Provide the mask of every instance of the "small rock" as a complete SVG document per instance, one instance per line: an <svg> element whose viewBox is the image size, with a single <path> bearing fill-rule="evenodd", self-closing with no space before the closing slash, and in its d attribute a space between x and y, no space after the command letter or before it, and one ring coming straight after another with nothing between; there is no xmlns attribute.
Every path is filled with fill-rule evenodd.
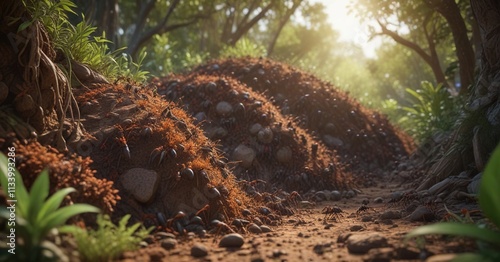
<svg viewBox="0 0 500 262"><path fill-rule="evenodd" d="M164 239L168 238L175 239L175 235L171 233L163 232L159 232L155 233L155 238L158 239Z"/></svg>
<svg viewBox="0 0 500 262"><path fill-rule="evenodd" d="M273 257L276 258L280 257L280 256L288 254L286 253L288 252L281 250L274 250L272 254Z"/></svg>
<svg viewBox="0 0 500 262"><path fill-rule="evenodd" d="M220 241L219 244L220 247L234 247L238 248L242 246L244 243L244 239L240 234L236 233L226 234Z"/></svg>
<svg viewBox="0 0 500 262"><path fill-rule="evenodd" d="M248 230L252 233L253 233L257 234L262 233L262 229L257 225L253 223L248 226Z"/></svg>
<svg viewBox="0 0 500 262"><path fill-rule="evenodd" d="M380 215L380 218L381 220L386 219L400 219L401 217L401 213L397 211L392 210L388 210L386 211Z"/></svg>
<svg viewBox="0 0 500 262"><path fill-rule="evenodd" d="M146 203L150 201L156 192L158 187L159 181L159 177L156 171L142 168L132 168L125 172L120 178L125 190L132 194L137 201L144 203Z"/></svg>
<svg viewBox="0 0 500 262"><path fill-rule="evenodd" d="M345 198L349 199L355 197L356 195L356 193L352 190L348 190L345 194Z"/></svg>
<svg viewBox="0 0 500 262"><path fill-rule="evenodd" d="M267 128L264 128L257 133L257 137L259 141L260 142L264 144L268 144L272 142L273 140L274 135L272 131L269 127L265 127Z"/></svg>
<svg viewBox="0 0 500 262"><path fill-rule="evenodd" d="M481 181L482 173L480 173L478 174L472 178L472 181L468 184L467 188L467 192L471 194L478 194L479 190L480 183Z"/></svg>
<svg viewBox="0 0 500 262"><path fill-rule="evenodd" d="M177 243L178 242L174 239L168 238L161 241L161 247L162 247L167 250L169 250L175 248L175 247Z"/></svg>
<svg viewBox="0 0 500 262"><path fill-rule="evenodd" d="M314 200L317 202L321 202L327 200L327 198L326 194L322 191L317 191L319 192L316 192L314 196Z"/></svg>
<svg viewBox="0 0 500 262"><path fill-rule="evenodd" d="M272 229L270 227L263 225L264 226L260 226L261 231L264 233L272 232Z"/></svg>
<svg viewBox="0 0 500 262"><path fill-rule="evenodd" d="M329 193L331 193L330 196L330 200L333 201L340 201L341 199L341 193L338 191L336 190L334 190Z"/></svg>
<svg viewBox="0 0 500 262"><path fill-rule="evenodd" d="M353 232L360 231L364 229L364 227L360 225L354 225L350 227L350 231Z"/></svg>
<svg viewBox="0 0 500 262"><path fill-rule="evenodd" d="M144 237L144 241L148 244L150 244L154 243L155 239L155 237L151 235L148 235L145 239Z"/></svg>
<svg viewBox="0 0 500 262"><path fill-rule="evenodd" d="M378 248L369 250L368 254L364 257L363 261L366 262L389 262L392 260L393 252L393 248L387 247L385 248Z"/></svg>
<svg viewBox="0 0 500 262"><path fill-rule="evenodd" d="M151 261L161 261L170 254L164 249L160 247L149 247L151 248L143 249L149 254L150 260Z"/></svg>
<svg viewBox="0 0 500 262"><path fill-rule="evenodd" d="M139 243L140 247L144 248L148 246L149 245L146 241L142 241Z"/></svg>
<svg viewBox="0 0 500 262"><path fill-rule="evenodd" d="M370 233L368 234L360 234L352 235L347 239L346 244L347 248L350 253L361 254L365 254L371 249L376 248L387 247L388 243L386 238L377 233Z"/></svg>
<svg viewBox="0 0 500 262"><path fill-rule="evenodd" d="M447 262L452 261L455 257L456 259L457 254L437 254L439 255L434 255L430 257L425 260L427 262Z"/></svg>
<svg viewBox="0 0 500 262"><path fill-rule="evenodd" d="M224 116L228 115L232 113L233 109L232 105L225 101L220 101L216 106L216 112L220 115Z"/></svg>
<svg viewBox="0 0 500 262"><path fill-rule="evenodd" d="M251 257L250 261L253 262L264 262L264 260L260 255L256 255L252 257Z"/></svg>
<svg viewBox="0 0 500 262"><path fill-rule="evenodd" d="M414 211L406 218L411 221L423 221L427 222L431 221L435 219L435 215L434 212L427 207L425 206L420 206Z"/></svg>
<svg viewBox="0 0 500 262"><path fill-rule="evenodd" d="M247 168L251 167L252 164L256 156L256 154L255 150L242 144L240 144L234 149L233 154L233 159L238 162L239 162L241 166Z"/></svg>
<svg viewBox="0 0 500 262"><path fill-rule="evenodd" d="M198 244L194 244L191 249L191 256L196 257L203 257L207 255L208 255L208 250L206 246L202 244L196 243Z"/></svg>
<svg viewBox="0 0 500 262"><path fill-rule="evenodd" d="M378 197L374 199L374 203L383 203L383 201L384 201L382 197Z"/></svg>
<svg viewBox="0 0 500 262"><path fill-rule="evenodd" d="M325 253L326 252L332 251L331 244L329 243L325 244L316 244L313 248L313 250L316 254L321 255Z"/></svg>
<svg viewBox="0 0 500 262"><path fill-rule="evenodd" d="M412 247L399 247L395 249L396 258L400 260L415 260L420 258L420 253L421 253L419 249Z"/></svg>
<svg viewBox="0 0 500 262"><path fill-rule="evenodd" d="M345 241L353 234L349 232L345 232L347 233L342 233L338 236L337 241L337 243L345 243Z"/></svg>
<svg viewBox="0 0 500 262"><path fill-rule="evenodd" d="M323 138L324 143L328 146L331 147L341 147L345 144L344 143L341 139L328 135L324 135Z"/></svg>
<svg viewBox="0 0 500 262"><path fill-rule="evenodd" d="M373 217L368 215L364 216L361 218L361 222L369 222L373 221Z"/></svg>

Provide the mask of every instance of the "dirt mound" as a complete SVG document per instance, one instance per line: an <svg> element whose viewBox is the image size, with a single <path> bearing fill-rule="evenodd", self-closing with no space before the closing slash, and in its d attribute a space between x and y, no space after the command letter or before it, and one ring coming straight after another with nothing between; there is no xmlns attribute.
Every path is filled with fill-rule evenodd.
<svg viewBox="0 0 500 262"><path fill-rule="evenodd" d="M42 146L39 142L32 141L27 144L22 144L18 142L13 144L16 155L16 166L23 177L26 188L30 188L40 172L45 169L49 171L51 195L59 189L69 187L75 188L78 193L71 193L65 204L74 203L87 203L100 208L103 212L108 213L112 212L115 205L120 199L118 192L114 187L113 182L106 179L100 179L95 177L95 171L90 168L92 161L89 157L83 158L74 154L60 153L56 148ZM4 148L3 143L0 143L0 148Z"/></svg>
<svg viewBox="0 0 500 262"><path fill-rule="evenodd" d="M230 218L239 214L241 209L245 208L249 201L245 194L241 192L226 164L214 149L215 145L204 136L203 132L192 123L191 117L172 103L164 101L154 94L151 89L128 84L108 85L93 86L90 90L82 89L75 92L83 116L81 121L88 135L80 139L78 143L68 145L79 154L91 157L94 161L92 167L97 171L96 176L114 181L122 199L117 205L116 217L121 217L124 213L132 214L135 220L141 220L147 225L159 225L166 224L166 219L173 217L180 211L192 216L202 208L206 224L213 218Z"/></svg>
<svg viewBox="0 0 500 262"><path fill-rule="evenodd" d="M291 117L284 117L274 105L261 95L230 77L219 77L194 73L192 74L172 76L152 81L157 85L159 94L164 95L167 99L178 102L191 113L210 139L220 142L220 150L229 159L235 175L242 183L254 181L264 181L257 187L267 191L274 191L278 188L293 191L305 192L311 189L347 189L350 185L350 176L344 172L333 154L321 142L317 142L304 130L296 125ZM251 195L256 193L252 186L249 190Z"/></svg>
<svg viewBox="0 0 500 262"><path fill-rule="evenodd" d="M203 74L232 77L244 83L254 90L263 93L273 104L280 108L283 114L296 117L296 122L302 127L310 130L313 135L318 137L329 147L336 150L343 163L349 164L353 169L370 170L385 166L414 150L414 143L410 137L392 126L386 117L377 112L364 107L345 93L339 90L329 83L322 81L310 74L306 73L287 65L267 59L257 58L244 58L240 59L214 60L193 70Z"/></svg>

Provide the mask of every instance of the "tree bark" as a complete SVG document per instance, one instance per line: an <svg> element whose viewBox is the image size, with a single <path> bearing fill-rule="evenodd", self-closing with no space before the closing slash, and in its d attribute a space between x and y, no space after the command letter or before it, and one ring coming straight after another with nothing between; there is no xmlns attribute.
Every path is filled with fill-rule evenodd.
<svg viewBox="0 0 500 262"><path fill-rule="evenodd" d="M381 34L386 35L390 37L395 41L400 44L415 51L431 68L437 83L440 83L449 88L447 81L439 60L432 37L425 31L426 35L426 39L429 45L430 55L421 47L417 44L408 40L409 39L404 38L395 32L388 29L382 22L378 21L379 24L382 30ZM425 25L422 26L425 28Z"/></svg>
<svg viewBox="0 0 500 262"><path fill-rule="evenodd" d="M442 144L444 149L442 155L439 156L427 175L426 179L416 190L426 189L449 176L456 175L465 170L478 172L482 171L491 153L497 145L500 139L500 19L500 3L496 0L472 0L470 1L475 18L480 30L482 48L480 72L469 96L469 101L465 107L464 117L456 128L447 144Z"/></svg>
<svg viewBox="0 0 500 262"><path fill-rule="evenodd" d="M467 30L464 19L461 14L460 10L455 0L428 0L427 3L443 16L446 20L452 32L458 60L459 64L459 72L461 84L460 94L467 94L474 79L475 62L474 51L471 42L468 37Z"/></svg>

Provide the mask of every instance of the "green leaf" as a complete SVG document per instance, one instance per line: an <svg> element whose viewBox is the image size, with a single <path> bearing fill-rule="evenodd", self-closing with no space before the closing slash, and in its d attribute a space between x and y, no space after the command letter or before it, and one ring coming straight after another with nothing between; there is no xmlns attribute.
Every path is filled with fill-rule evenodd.
<svg viewBox="0 0 500 262"><path fill-rule="evenodd" d="M468 262L472 261L477 262L495 262L491 258L480 253L476 254L477 253L462 253L464 254L459 254L454 258L450 261L453 262Z"/></svg>
<svg viewBox="0 0 500 262"><path fill-rule="evenodd" d="M91 212L94 213L99 213L100 211L99 209L93 206L86 204L73 204L75 205L68 206L61 208L45 217L41 220L39 226L42 233L41 235L45 235L50 229L63 225L67 220L73 216L83 213Z"/></svg>
<svg viewBox="0 0 500 262"><path fill-rule="evenodd" d="M24 30L28 27L33 23L32 19L31 21L27 21L23 22L20 26L19 24L18 31L16 32L20 32Z"/></svg>
<svg viewBox="0 0 500 262"><path fill-rule="evenodd" d="M65 196L72 192L76 191L74 188L70 187L69 188L65 188L58 191L51 196L43 205L38 214L36 219L36 223L40 223L42 219L57 210L63 200Z"/></svg>
<svg viewBox="0 0 500 262"><path fill-rule="evenodd" d="M27 191L24 185L22 177L20 173L14 168L9 173L8 161L7 157L2 153L0 151L0 181L5 192L10 199L17 199L17 207L16 211L21 215L25 217L27 215L30 203L29 202L29 196ZM15 178L15 188L14 197L11 197L8 193L8 186L9 178Z"/></svg>
<svg viewBox="0 0 500 262"><path fill-rule="evenodd" d="M38 216L38 214L44 203L46 198L48 197L49 191L49 181L48 172L45 168L39 175L32 186L30 192L30 205L27 218L30 220L30 223L34 223Z"/></svg>
<svg viewBox="0 0 500 262"><path fill-rule="evenodd" d="M422 226L415 229L408 233L405 238L407 240L413 237L432 234L440 234L449 235L470 237L479 240L487 242L500 246L500 233L488 229L480 228L476 225L470 224L462 224L450 222L446 222L444 223L440 223L429 225Z"/></svg>
<svg viewBox="0 0 500 262"><path fill-rule="evenodd" d="M479 203L481 208L485 214L496 226L500 228L500 190L499 192L500 184L500 144L495 150L487 164L483 173L480 186L479 197Z"/></svg>

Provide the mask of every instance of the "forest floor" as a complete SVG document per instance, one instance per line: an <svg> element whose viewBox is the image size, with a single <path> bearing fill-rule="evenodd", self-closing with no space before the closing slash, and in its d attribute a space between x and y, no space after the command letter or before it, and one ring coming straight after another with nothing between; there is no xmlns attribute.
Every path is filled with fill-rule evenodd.
<svg viewBox="0 0 500 262"><path fill-rule="evenodd" d="M448 261L457 253L476 250L474 242L466 239L435 236L426 237L425 241L405 240L405 235L413 229L430 222L413 222L400 207L391 207L389 203L392 194L401 190L400 185L395 183L381 183L377 186L366 188L354 198L340 201L326 201L318 203L314 206L297 208L294 215L282 217L282 221L277 226L270 226L271 232L261 233L240 232L245 242L240 248L218 247L224 234L208 234L202 237L191 233L185 236L175 236L168 234L157 234L151 237L151 243L138 251L126 253L122 256L122 261L192 261L196 259L200 261L361 261ZM338 218L326 218L322 211L326 207L338 207L343 211ZM357 212L368 200L367 211ZM373 203L376 198L382 198L383 202ZM435 216L443 213L436 211Z"/></svg>

